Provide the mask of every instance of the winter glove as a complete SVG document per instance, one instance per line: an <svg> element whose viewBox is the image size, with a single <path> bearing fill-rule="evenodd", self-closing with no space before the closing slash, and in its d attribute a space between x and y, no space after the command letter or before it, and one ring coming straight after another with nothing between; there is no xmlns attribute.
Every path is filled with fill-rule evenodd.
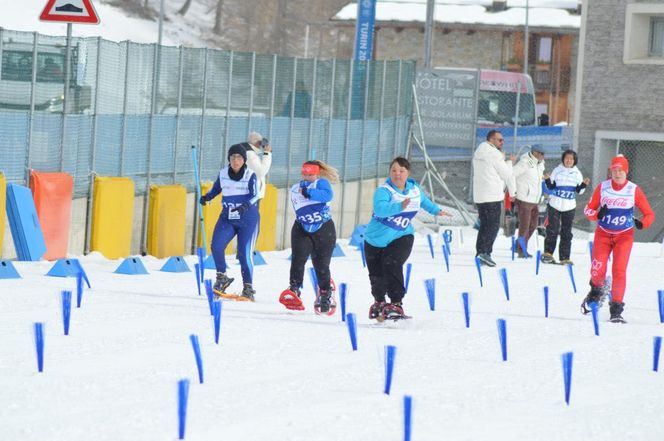
<svg viewBox="0 0 664 441"><path fill-rule="evenodd" d="M204 206L209 202L207 195L202 195L199 199L199 203Z"/></svg>
<svg viewBox="0 0 664 441"><path fill-rule="evenodd" d="M600 220L607 214L608 210L608 208L606 204L604 206L603 204L597 214L598 221L599 220Z"/></svg>
<svg viewBox="0 0 664 441"><path fill-rule="evenodd" d="M550 190L554 189L558 186L557 185L555 181L552 182L550 178L550 177L546 179L545 182L546 187Z"/></svg>
<svg viewBox="0 0 664 441"><path fill-rule="evenodd" d="M251 204L247 202L235 207L233 211L237 212L240 216L244 213L250 208Z"/></svg>
<svg viewBox="0 0 664 441"><path fill-rule="evenodd" d="M308 184L310 184L306 181L301 181L300 183L300 187L302 196L308 199L310 198L310 196L308 190Z"/></svg>
<svg viewBox="0 0 664 441"><path fill-rule="evenodd" d="M643 227L643 222L638 219L634 218L633 221L635 226L637 230L641 230Z"/></svg>

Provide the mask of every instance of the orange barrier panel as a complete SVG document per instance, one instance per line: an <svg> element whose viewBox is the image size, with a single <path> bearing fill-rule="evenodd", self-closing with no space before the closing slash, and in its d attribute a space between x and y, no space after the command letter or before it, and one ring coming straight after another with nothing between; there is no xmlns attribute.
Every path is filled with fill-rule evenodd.
<svg viewBox="0 0 664 441"><path fill-rule="evenodd" d="M38 217L40 222L47 250L43 257L47 260L54 260L67 257L73 189L73 177L66 173L53 173L39 172L32 170L30 177L30 188L32 192Z"/></svg>
<svg viewBox="0 0 664 441"><path fill-rule="evenodd" d="M6 209L5 211L6 203L6 180L3 174L0 173L0 258L2 255L3 241L4 237L5 221L5 217Z"/></svg>

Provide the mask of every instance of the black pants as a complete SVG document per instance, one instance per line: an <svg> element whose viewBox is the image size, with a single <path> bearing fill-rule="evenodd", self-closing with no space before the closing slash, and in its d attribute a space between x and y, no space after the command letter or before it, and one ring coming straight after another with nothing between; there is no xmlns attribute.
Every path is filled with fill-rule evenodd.
<svg viewBox="0 0 664 441"><path fill-rule="evenodd" d="M560 234L559 255L559 260L567 260L570 258L572 235L572 226L575 213L575 209L562 212L548 205L547 211L548 223L546 229L545 248L545 252L551 254L555 251L558 234Z"/></svg>
<svg viewBox="0 0 664 441"><path fill-rule="evenodd" d="M386 293L393 304L401 301L405 293L403 269L404 264L410 255L412 250L414 239L414 235L407 235L393 241L384 248L375 247L366 242L364 244L366 262L369 273L372 294L375 300L381 302L385 300Z"/></svg>
<svg viewBox="0 0 664 441"><path fill-rule="evenodd" d="M294 222L291 231L291 242L292 254L290 272L290 285L299 287L303 285L304 270L307 259L311 256L313 266L315 270L319 286L321 290L330 290L330 271L329 267L331 259L336 243L336 232L334 222L330 220L322 225L320 229L313 233L306 232L299 222Z"/></svg>
<svg viewBox="0 0 664 441"><path fill-rule="evenodd" d="M478 211L480 226L476 242L476 254L491 254L493 250L493 245L497 236L500 226L501 207L502 201L498 201L496 202L480 203L476 204Z"/></svg>

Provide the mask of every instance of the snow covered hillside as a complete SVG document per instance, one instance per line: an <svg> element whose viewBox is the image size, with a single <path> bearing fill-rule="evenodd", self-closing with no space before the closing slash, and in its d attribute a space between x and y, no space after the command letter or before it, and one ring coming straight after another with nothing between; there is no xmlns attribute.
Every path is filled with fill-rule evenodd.
<svg viewBox="0 0 664 441"><path fill-rule="evenodd" d="M332 273L337 283L348 283L348 311L357 314L358 351L353 351L339 308L332 318L312 314L313 290L306 280L303 295L307 311L289 312L278 303L278 294L287 286L290 250L263 254L268 264L255 267L256 303L223 302L220 343L215 345L208 301L197 293L194 274L159 272L164 260L143 258L150 275L131 276L113 273L121 261L109 261L97 254L79 257L93 288L84 292L81 309L72 309L70 336L63 335L59 291L75 288L75 279L44 276L52 262L13 262L23 279L0 280L0 439L66 441L174 440L178 438L177 381L190 378L186 440L321 440L403 440L403 396L413 396L412 440L656 440L662 437L661 416L664 412L664 373L652 372L653 337L664 334L658 315L657 290L664 288L660 244L635 244L629 268L624 325L608 323L607 307L600 311L599 337L594 335L591 317L579 315L579 306L588 289L589 258L587 240L577 237L573 243L574 274L578 290L575 294L565 266L544 265L536 276L534 259L511 261L509 238L499 237L494 253L499 268L483 268L484 287L480 287L473 259L475 230L454 228L450 272L446 273L437 238L435 259L430 258L426 235L417 235L411 260L413 271L404 307L413 320L378 325L366 318L371 299L367 274L358 251L340 240L347 257L333 258ZM397 346L392 395L383 394L385 345ZM38 374L33 333L34 322L45 322L44 372ZM565 405L561 353L574 351L570 405ZM189 335L196 334L201 344L205 381L200 385ZM508 360L502 361L496 323L497 318L506 319ZM436 278L436 310L430 312L423 280ZM470 328L465 327L461 293L471 294ZM498 269L506 267L511 298L506 300ZM549 318L544 317L543 286L550 289ZM230 274L239 278L239 265L231 265ZM192 270L195 258L185 257Z"/></svg>

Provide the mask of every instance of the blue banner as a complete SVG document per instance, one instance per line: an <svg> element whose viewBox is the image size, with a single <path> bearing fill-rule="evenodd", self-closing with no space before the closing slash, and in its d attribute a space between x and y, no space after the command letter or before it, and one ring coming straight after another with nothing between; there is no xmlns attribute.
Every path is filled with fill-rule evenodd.
<svg viewBox="0 0 664 441"><path fill-rule="evenodd" d="M355 40L354 57L355 61L364 61L372 59L373 45L373 39L375 20L376 4L376 0L358 0L358 5Z"/></svg>

